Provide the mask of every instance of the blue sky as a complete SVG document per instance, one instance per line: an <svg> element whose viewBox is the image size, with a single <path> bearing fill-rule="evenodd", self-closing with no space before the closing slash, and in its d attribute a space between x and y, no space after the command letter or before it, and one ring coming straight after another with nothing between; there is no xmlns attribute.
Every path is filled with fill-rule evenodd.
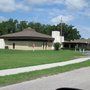
<svg viewBox="0 0 90 90"><path fill-rule="evenodd" d="M82 35L82 37L86 38L90 38L90 0L0 0L0 22L4 20L8 20L10 18L21 20L24 20L36 22L40 22L44 24L51 24L51 25L60 23L61 18L62 16L63 22L64 22L68 24L72 24L74 26L79 30L81 35Z"/></svg>

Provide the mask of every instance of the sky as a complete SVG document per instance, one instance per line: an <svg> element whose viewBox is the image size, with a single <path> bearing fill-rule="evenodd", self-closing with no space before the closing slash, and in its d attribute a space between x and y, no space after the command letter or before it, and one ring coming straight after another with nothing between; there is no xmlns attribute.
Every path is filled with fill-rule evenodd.
<svg viewBox="0 0 90 90"><path fill-rule="evenodd" d="M39 22L43 24L47 24L56 25L61 22L61 16L63 22L76 27L80 33L83 39L84 38L90 38L90 0L0 0L0 22L8 20L10 18L21 20L25 20L31 22L31 21L35 22Z"/></svg>

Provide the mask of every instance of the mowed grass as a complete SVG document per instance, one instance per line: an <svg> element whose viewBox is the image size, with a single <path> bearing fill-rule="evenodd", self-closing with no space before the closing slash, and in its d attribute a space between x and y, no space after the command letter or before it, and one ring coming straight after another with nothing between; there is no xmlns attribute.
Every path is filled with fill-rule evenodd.
<svg viewBox="0 0 90 90"><path fill-rule="evenodd" d="M64 72L69 71L76 69L78 69L84 67L89 67L90 65L90 60L87 61L75 64L65 66L52 68L51 69L47 69L43 70L30 72L26 73L16 74L17 75L4 76L0 77L0 86L5 86L6 85L18 83L30 80L38 78L52 75Z"/></svg>
<svg viewBox="0 0 90 90"><path fill-rule="evenodd" d="M33 51L35 52L31 51L27 51L13 50L0 50L0 70L5 69L15 68L20 67L31 66L43 64L52 63L65 61L80 57L81 56L83 55L81 53L69 50L52 51L47 51L49 50L43 51Z"/></svg>

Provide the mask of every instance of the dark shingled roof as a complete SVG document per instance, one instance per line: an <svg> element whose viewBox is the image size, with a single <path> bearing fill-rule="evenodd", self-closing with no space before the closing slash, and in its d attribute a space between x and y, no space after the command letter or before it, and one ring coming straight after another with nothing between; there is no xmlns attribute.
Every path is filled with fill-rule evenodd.
<svg viewBox="0 0 90 90"><path fill-rule="evenodd" d="M51 36L40 33L36 32L35 30L31 28L26 28L28 29L25 29L22 31L10 34L8 34L0 36L0 38L9 39L25 39L38 40L42 40L53 41L55 39L51 37Z"/></svg>

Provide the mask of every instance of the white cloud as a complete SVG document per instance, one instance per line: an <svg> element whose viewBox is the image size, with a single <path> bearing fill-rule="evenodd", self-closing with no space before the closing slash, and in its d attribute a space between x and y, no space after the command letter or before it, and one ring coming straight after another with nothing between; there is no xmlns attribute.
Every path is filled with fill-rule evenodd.
<svg viewBox="0 0 90 90"><path fill-rule="evenodd" d="M68 8L73 9L80 9L80 10L88 6L88 4L86 0L65 0L65 4L66 4Z"/></svg>
<svg viewBox="0 0 90 90"><path fill-rule="evenodd" d="M85 16L90 17L90 8L88 9L87 9L83 12L80 13Z"/></svg>
<svg viewBox="0 0 90 90"><path fill-rule="evenodd" d="M31 4L49 4L47 3L52 4L53 4L53 3L66 5L68 8L77 9L83 9L83 8L88 6L89 4L88 5L87 0L26 0L26 2L29 2Z"/></svg>
<svg viewBox="0 0 90 90"><path fill-rule="evenodd" d="M45 5L45 4L51 5L51 4L56 4L57 5L58 4L58 5L64 5L65 9L63 9L63 12L64 10L69 11L69 14L70 12L75 13L75 11L78 11L78 10L83 10L90 7L89 3L90 4L90 1L87 0L25 0L27 4L27 3L30 4L31 6L34 5L33 8L35 10L36 9L37 11L45 11L45 9L43 9L43 7L40 9L40 6L38 10L38 6L37 5L43 5L44 4ZM60 8L56 8L57 6L54 7L54 9L56 8L58 11L55 11L56 13L55 14L57 14L57 12L61 13L59 15L61 14L62 10L60 10ZM47 12L53 15L54 14L54 12L50 12L49 7L47 8ZM90 14L89 13L87 13L87 16L89 16ZM53 10L53 8L51 8L51 11ZM65 12L68 13L68 12ZM34 8L34 7L36 7ZM59 9L59 10L58 9ZM84 13L84 12L83 12Z"/></svg>
<svg viewBox="0 0 90 90"><path fill-rule="evenodd" d="M26 11L30 11L32 9L30 7L25 5L21 3L20 3L16 5L16 8L19 9Z"/></svg>
<svg viewBox="0 0 90 90"><path fill-rule="evenodd" d="M46 0L26 0L31 4L40 4L43 3L48 1Z"/></svg>
<svg viewBox="0 0 90 90"><path fill-rule="evenodd" d="M59 4L63 2L65 0L25 0L27 1L31 4L42 4L49 3L47 4L58 3Z"/></svg>
<svg viewBox="0 0 90 90"><path fill-rule="evenodd" d="M62 4L63 4L65 0L54 0L54 3L53 0L52 1L53 3Z"/></svg>
<svg viewBox="0 0 90 90"><path fill-rule="evenodd" d="M83 39L84 38L90 38L90 27L79 26L77 27L80 32L80 33Z"/></svg>
<svg viewBox="0 0 90 90"><path fill-rule="evenodd" d="M62 4L67 6L68 8L73 9L73 8L76 9L81 9L88 6L89 4L85 1L87 0L24 0L24 4L23 2L22 4L23 1L19 1L19 2L15 0L0 0L0 11L5 12L10 12L20 9L20 10L24 10L28 11L31 10L30 6L28 5L26 5L26 3L29 4L33 4L31 5L38 4L54 4L54 3L58 4Z"/></svg>
<svg viewBox="0 0 90 90"><path fill-rule="evenodd" d="M14 0L0 0L0 11L5 12L10 12L14 11L18 9L24 10L28 10L29 9L28 6L25 5L21 3L19 3Z"/></svg>
<svg viewBox="0 0 90 90"><path fill-rule="evenodd" d="M16 7L15 2L15 0L0 0L0 11L7 12L14 11L15 9L15 5Z"/></svg>
<svg viewBox="0 0 90 90"><path fill-rule="evenodd" d="M70 15L64 16L65 15L60 15L56 17L55 16L52 20L51 18L51 21L53 24L57 24L61 22L61 17L62 19L62 21L66 23L67 23L73 20L74 18L74 17Z"/></svg>

